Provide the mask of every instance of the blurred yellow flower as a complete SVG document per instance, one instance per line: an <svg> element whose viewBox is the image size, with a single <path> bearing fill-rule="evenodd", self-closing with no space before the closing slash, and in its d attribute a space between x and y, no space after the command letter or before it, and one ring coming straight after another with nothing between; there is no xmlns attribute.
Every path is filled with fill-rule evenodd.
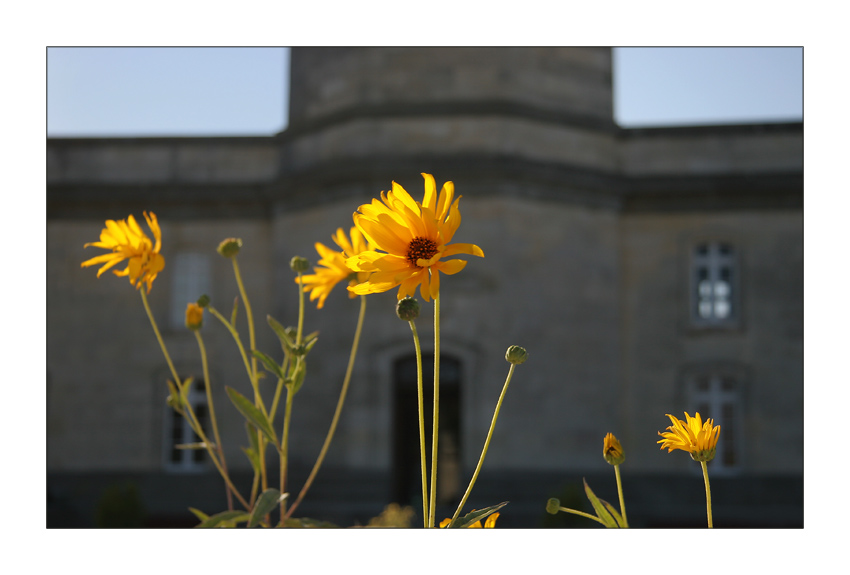
<svg viewBox="0 0 850 575"><path fill-rule="evenodd" d="M676 449L688 452L695 461L708 462L714 458L720 430L720 426L713 426L713 420L709 418L703 423L698 411L693 418L685 411L686 421L680 420L670 414L666 414L670 419L673 425L669 426L666 432L658 434L664 439L656 442L662 444L661 449L667 448L669 453Z"/></svg>
<svg viewBox="0 0 850 575"><path fill-rule="evenodd" d="M196 303L188 303L185 315L185 324L187 328L194 331L200 329L203 324L203 315L204 309Z"/></svg>
<svg viewBox="0 0 850 575"><path fill-rule="evenodd" d="M496 512L491 514L486 518L483 528L494 528L496 521L500 514L501 513ZM451 518L447 518L440 522L439 527L444 528L448 526L451 522ZM482 528L481 520L480 520L468 526L467 528ZM471 511L475 511L474 509Z"/></svg>
<svg viewBox="0 0 850 575"><path fill-rule="evenodd" d="M341 227L332 238L343 251L335 251L318 242L314 245L321 258L313 274L305 275L295 279L296 283L303 285L303 292L309 292L311 301L318 299L317 309L321 309L326 299L336 284L344 280L349 280L351 286L368 280L369 272L355 272L346 265L346 259L357 255L365 251L374 249L374 245L366 239L357 227L352 227L350 231L350 241ZM349 291L349 297L353 298L357 295Z"/></svg>
<svg viewBox="0 0 850 575"><path fill-rule="evenodd" d="M154 237L155 243L143 232L132 215L128 216L127 220L107 220L101 233L99 242L87 243L83 247L92 246L111 250L111 253L100 255L83 262L80 267L86 267L102 263L106 264L98 270L97 278L107 269L127 259L129 264L124 270L112 272L118 276L129 276L130 283L139 289L143 283L147 284L147 290L149 294L153 280L164 267L164 257L160 254L161 242L161 232L155 213L142 212Z"/></svg>
<svg viewBox="0 0 850 575"><path fill-rule="evenodd" d="M346 263L353 270L372 273L367 280L347 289L356 294L382 293L399 285L398 299L414 294L418 285L425 302L438 296L440 284L439 272L452 275L463 269L467 262L462 260L440 261L446 257L462 254L484 257L484 253L477 245L463 243L449 244L461 221L458 205L460 196L453 202L454 186L452 182L446 182L437 196L434 176L424 173L425 191L422 203L416 202L402 186L393 181L391 192L381 192L381 202L374 198L371 204L361 205L353 216L355 224L379 251L366 251L349 258Z"/></svg>
<svg viewBox="0 0 850 575"><path fill-rule="evenodd" d="M612 433L608 433L604 438L603 449L603 457L610 465L618 465L624 462L625 456L621 444Z"/></svg>

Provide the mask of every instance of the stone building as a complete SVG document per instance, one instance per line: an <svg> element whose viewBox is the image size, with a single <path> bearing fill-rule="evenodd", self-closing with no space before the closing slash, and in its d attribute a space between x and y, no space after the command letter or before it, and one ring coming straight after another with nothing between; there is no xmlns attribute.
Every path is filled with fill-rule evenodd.
<svg viewBox="0 0 850 575"><path fill-rule="evenodd" d="M205 292L226 316L238 291L231 264L214 250L226 236L243 238L239 261L257 325L257 347L271 354L280 349L265 315L294 326L299 308L289 260L295 254L318 260L313 244L352 224L351 213L397 181L417 198L423 193L422 171L454 182L464 220L454 241L477 243L486 253L442 284L442 518L451 514L475 467L507 369L505 349L515 343L530 351L508 390L483 470L466 509L507 501L498 525L523 528L566 523L544 513L549 496L580 507L582 477L604 500L617 501L613 471L601 456L603 435L613 431L627 451L622 471L630 524L640 527L705 525L705 501L700 467L684 453L659 451L657 432L670 424L664 414L700 411L722 425L719 455L710 465L715 526L802 526L803 519L803 127L803 123L624 129L613 122L611 50L602 48L295 48L291 56L290 120L287 130L272 137L49 139L47 143L47 525L91 525L108 487L133 484L145 511L144 525L193 525L190 505L210 513L225 509L223 483L204 458L171 449L183 432L165 403L168 370L137 293L124 279L79 266L98 251L82 247L97 238L104 221L154 211L162 224L165 265L148 298L179 372L202 379L196 339L182 326L185 305ZM368 296L365 327L345 409L323 469L301 509L304 516L362 525L394 500L420 510L415 409L409 410L413 346L409 327L393 313L397 290ZM299 490L321 448L340 390L359 306L337 286L321 311L308 303L305 329L321 331L304 388L294 397L290 489ZM248 394L251 390L231 334L208 315L202 332L211 358L210 378L229 464L240 486L251 487L243 421L222 390L226 384ZM424 304L418 324L425 354L432 352L431 304ZM243 305L239 328L247 339Z"/></svg>

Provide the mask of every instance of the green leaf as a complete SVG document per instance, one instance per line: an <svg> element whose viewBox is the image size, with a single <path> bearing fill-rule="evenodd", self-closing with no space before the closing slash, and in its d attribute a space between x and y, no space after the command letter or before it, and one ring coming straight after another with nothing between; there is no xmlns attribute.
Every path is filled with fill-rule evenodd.
<svg viewBox="0 0 850 575"><path fill-rule="evenodd" d="M179 413L182 412L182 401L180 393L177 387L174 383L167 379L167 383L169 391L169 396L167 399L167 404L174 409Z"/></svg>
<svg viewBox="0 0 850 575"><path fill-rule="evenodd" d="M628 526L623 518L618 511L614 508L612 504L604 500L600 500L611 514L614 518L619 528L627 528Z"/></svg>
<svg viewBox="0 0 850 575"><path fill-rule="evenodd" d="M613 517L591 490L586 481L584 479L585 492L593 507L597 515L605 524L609 528L615 528L618 526Z"/></svg>
<svg viewBox="0 0 850 575"><path fill-rule="evenodd" d="M290 379L287 384L293 394L300 390L305 378L306 372L306 360L303 356L296 357L296 364Z"/></svg>
<svg viewBox="0 0 850 575"><path fill-rule="evenodd" d="M250 350L253 356L261 360L264 365L269 372L281 379L285 379L285 377L282 368L271 358L269 356L258 350Z"/></svg>
<svg viewBox="0 0 850 575"><path fill-rule="evenodd" d="M246 455L250 462L255 473L258 474L260 473L260 462L258 454L254 449L243 447L241 447L242 450Z"/></svg>
<svg viewBox="0 0 850 575"><path fill-rule="evenodd" d="M491 506L481 510L475 510L462 517L459 517L449 524L448 528L465 528L474 523L485 518L491 514L497 511L509 503L506 501L499 504Z"/></svg>
<svg viewBox="0 0 850 575"><path fill-rule="evenodd" d="M180 386L180 395L182 399L183 404L188 404L188 396L191 390L191 386L193 381L193 377L188 377Z"/></svg>
<svg viewBox="0 0 850 575"><path fill-rule="evenodd" d="M287 333L285 328L271 316L267 314L267 322L280 339L283 350L287 353L291 353L294 347L294 343Z"/></svg>
<svg viewBox="0 0 850 575"><path fill-rule="evenodd" d="M264 491L257 500L252 510L248 524L248 528L257 526L263 520L264 516L271 512L280 502L280 501L288 496L288 493L281 496L280 491L274 488L269 488Z"/></svg>
<svg viewBox="0 0 850 575"><path fill-rule="evenodd" d="M209 518L209 516L201 511L195 508L189 507L189 511L191 512L202 522Z"/></svg>
<svg viewBox="0 0 850 575"><path fill-rule="evenodd" d="M266 415L261 412L253 403L237 391L228 386L225 386L226 392L235 406L246 419L266 436L274 445L279 447L276 435Z"/></svg>
<svg viewBox="0 0 850 575"><path fill-rule="evenodd" d="M305 355L310 352L316 343L318 338L319 332L313 332L305 337L303 347L304 345L304 353Z"/></svg>
<svg viewBox="0 0 850 575"><path fill-rule="evenodd" d="M174 447L177 449L190 450L202 449L206 449L207 445L205 442L199 442L197 443L176 444Z"/></svg>
<svg viewBox="0 0 850 575"><path fill-rule="evenodd" d="M338 528L338 526L330 522L306 518L290 518L285 520L284 525L288 528Z"/></svg>
<svg viewBox="0 0 850 575"><path fill-rule="evenodd" d="M232 526L240 522L248 521L250 517L246 512L233 510L221 512L209 517L196 526L196 528L205 528Z"/></svg>
<svg viewBox="0 0 850 575"><path fill-rule="evenodd" d="M238 309L238 296L234 298L233 310L232 311L230 323L235 328Z"/></svg>

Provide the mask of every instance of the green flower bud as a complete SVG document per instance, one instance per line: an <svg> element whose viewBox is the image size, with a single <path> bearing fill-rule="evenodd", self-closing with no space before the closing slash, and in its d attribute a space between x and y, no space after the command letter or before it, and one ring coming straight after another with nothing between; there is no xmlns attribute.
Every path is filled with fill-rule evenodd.
<svg viewBox="0 0 850 575"><path fill-rule="evenodd" d="M199 307L204 308L208 307L211 301L211 299L207 294L203 294L196 302Z"/></svg>
<svg viewBox="0 0 850 575"><path fill-rule="evenodd" d="M294 256L290 262L290 266L293 271L298 272L303 272L309 270L309 261L305 258L298 256Z"/></svg>
<svg viewBox="0 0 850 575"><path fill-rule="evenodd" d="M505 357L508 362L512 364L517 365L524 363L527 359L528 355L527 351L523 348L518 346L512 345L507 350Z"/></svg>
<svg viewBox="0 0 850 575"><path fill-rule="evenodd" d="M420 312L420 305L417 299L410 296L406 296L398 301L396 308L397 317L405 321L412 321L416 319Z"/></svg>
<svg viewBox="0 0 850 575"><path fill-rule="evenodd" d="M242 240L238 238L227 238L220 243L217 249L219 254L226 258L233 258L238 254L242 246Z"/></svg>
<svg viewBox="0 0 850 575"><path fill-rule="evenodd" d="M559 499L555 498L550 498L547 502L546 509L547 513L554 515L558 513L560 507L560 503Z"/></svg>

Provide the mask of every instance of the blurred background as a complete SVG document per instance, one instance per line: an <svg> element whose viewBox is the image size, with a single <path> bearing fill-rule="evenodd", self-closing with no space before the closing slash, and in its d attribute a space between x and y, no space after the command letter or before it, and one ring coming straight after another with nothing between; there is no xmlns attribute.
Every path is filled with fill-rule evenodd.
<svg viewBox="0 0 850 575"><path fill-rule="evenodd" d="M221 479L201 453L173 449L192 435L165 404L167 369L137 293L125 280L78 265L97 253L81 246L97 239L104 221L154 211L162 224L165 265L150 294L151 305L180 375L195 375L199 388L193 399L203 411L205 383L212 388L228 460L238 484L250 490L250 466L239 448L248 444L241 418L224 393L225 384L249 393L240 358L228 331L208 317L203 332L212 357L210 382L203 382L196 342L183 324L186 303L207 292L218 309L229 310L238 292L230 264L214 251L224 237L243 238L239 259L258 327L258 348L273 355L279 344L264 320L266 313L291 326L297 321L297 293L288 261L295 254L318 260L313 245L352 225L351 213L396 181L421 198L423 171L454 182L464 220L455 241L479 244L487 255L442 284L440 517L452 515L477 461L507 369L503 353L510 344L526 347L530 360L516 369L486 460L466 510L506 501L499 527L598 527L590 520L545 514L546 499L557 496L565 506L587 510L582 478L605 500L617 501L613 471L601 456L603 436L612 431L627 453L622 469L629 523L636 527L704 526L705 504L700 467L682 452L662 453L655 442L672 415L699 412L723 426L718 456L709 464L716 526L801 527L803 523L803 273L802 48L48 48L47 163L47 527L195 525L189 506L211 513L227 508ZM363 339L336 439L300 514L346 525L365 524L392 502L421 510L410 329L394 315L395 291L369 296ZM290 489L299 490L321 448L339 394L359 306L338 286L321 311L308 304L305 328L321 331L305 385L294 400ZM431 304L424 304L418 324L425 354L432 352Z"/></svg>

